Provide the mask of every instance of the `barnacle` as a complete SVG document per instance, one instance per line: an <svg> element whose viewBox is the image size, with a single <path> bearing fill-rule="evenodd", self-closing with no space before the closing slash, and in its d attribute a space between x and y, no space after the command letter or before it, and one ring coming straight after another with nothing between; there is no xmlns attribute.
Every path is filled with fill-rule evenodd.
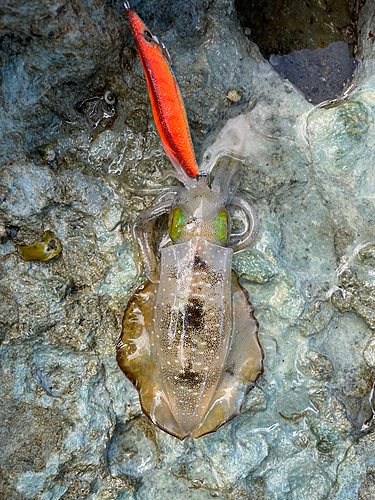
<svg viewBox="0 0 375 500"><path fill-rule="evenodd" d="M30 261L34 260L41 261L45 262L50 260L61 252L62 247L60 242L52 231L46 231L40 241L38 241L29 246L20 246L19 251L24 261Z"/></svg>
<svg viewBox="0 0 375 500"><path fill-rule="evenodd" d="M241 101L242 97L242 95L236 90L231 90L227 93L226 97L230 102L237 103Z"/></svg>

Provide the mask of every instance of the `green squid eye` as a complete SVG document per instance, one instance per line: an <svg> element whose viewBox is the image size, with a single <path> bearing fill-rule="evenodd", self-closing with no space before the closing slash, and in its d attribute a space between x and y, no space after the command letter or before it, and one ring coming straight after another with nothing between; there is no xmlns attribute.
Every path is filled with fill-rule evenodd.
<svg viewBox="0 0 375 500"><path fill-rule="evenodd" d="M226 210L222 210L215 218L215 232L216 236L220 242L222 244L226 243L229 237L229 227L228 214Z"/></svg>
<svg viewBox="0 0 375 500"><path fill-rule="evenodd" d="M175 207L171 212L169 218L168 226L171 239L174 241L178 240L180 238L185 222L185 215L179 207Z"/></svg>

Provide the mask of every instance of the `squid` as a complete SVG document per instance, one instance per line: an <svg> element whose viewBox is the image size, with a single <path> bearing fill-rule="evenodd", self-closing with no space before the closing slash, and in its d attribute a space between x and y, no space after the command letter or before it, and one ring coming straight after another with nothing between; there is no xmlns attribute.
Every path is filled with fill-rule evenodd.
<svg viewBox="0 0 375 500"><path fill-rule="evenodd" d="M150 32L126 2L125 7L145 73L155 119L164 147L176 170L176 176L182 185L167 188L156 199L153 205L138 216L133 224L133 235L139 259L143 264L148 279L139 287L131 298L125 311L121 336L117 344L117 359L119 366L138 391L141 407L146 416L162 430L182 440L188 437L198 438L214 431L240 413L245 396L263 372L263 351L258 339L258 323L254 316L248 293L240 284L236 273L232 269L232 255L248 247L258 235L259 223L255 210L246 200L235 195L240 182L242 164L235 161L231 168L222 160L211 183L208 175L200 175L197 167L182 99L170 67L170 58L164 46ZM161 250L160 263L156 258L152 243L152 234L156 220L162 216L168 216L168 242ZM232 232L232 220L236 214L241 214L242 228L240 232Z"/></svg>

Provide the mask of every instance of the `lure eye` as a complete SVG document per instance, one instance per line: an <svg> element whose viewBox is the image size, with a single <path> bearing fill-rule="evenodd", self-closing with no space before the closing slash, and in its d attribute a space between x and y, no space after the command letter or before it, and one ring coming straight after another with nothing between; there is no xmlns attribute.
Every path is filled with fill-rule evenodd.
<svg viewBox="0 0 375 500"><path fill-rule="evenodd" d="M215 218L215 232L216 236L221 244L225 244L228 241L230 229L228 212L226 210L222 210Z"/></svg>
<svg viewBox="0 0 375 500"><path fill-rule="evenodd" d="M185 215L179 207L176 207L171 211L168 224L170 236L173 242L179 239L182 233L183 228L185 223Z"/></svg>
<svg viewBox="0 0 375 500"><path fill-rule="evenodd" d="M147 41L152 42L153 42L153 35L148 30L144 30L146 31L143 31L143 36Z"/></svg>

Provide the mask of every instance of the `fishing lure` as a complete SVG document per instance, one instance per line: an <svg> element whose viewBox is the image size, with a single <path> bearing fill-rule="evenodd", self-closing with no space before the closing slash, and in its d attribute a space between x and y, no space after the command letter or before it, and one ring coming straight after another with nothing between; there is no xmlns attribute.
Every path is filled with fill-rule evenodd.
<svg viewBox="0 0 375 500"><path fill-rule="evenodd" d="M138 289L130 300L124 314L122 334L117 344L117 360L120 367L138 390L143 411L158 427L180 439L190 436L196 438L212 432L239 413L246 393L251 389L263 370L263 352L258 340L258 324L253 315L254 308L248 300L248 292L238 283L238 277L232 269L232 255L248 246L256 237L258 230L258 219L255 211L247 201L235 195L241 176L241 162L229 170L223 160L210 186L207 176L195 177L178 173L177 177L185 185L166 188L152 206L137 217L133 227L133 235L148 278ZM156 219L169 213L169 244L162 249L159 267L151 244L153 229ZM232 234L231 227L230 207L235 207L244 225L242 233ZM133 19L134 14L127 8L128 17Z"/></svg>
<svg viewBox="0 0 375 500"><path fill-rule="evenodd" d="M154 119L165 151L177 171L191 177L198 175L198 169L195 157L184 105L178 86L171 69L171 60L168 52L164 45L151 33L137 15L131 10L129 2L124 3L132 33L134 37L145 74L151 102Z"/></svg>

